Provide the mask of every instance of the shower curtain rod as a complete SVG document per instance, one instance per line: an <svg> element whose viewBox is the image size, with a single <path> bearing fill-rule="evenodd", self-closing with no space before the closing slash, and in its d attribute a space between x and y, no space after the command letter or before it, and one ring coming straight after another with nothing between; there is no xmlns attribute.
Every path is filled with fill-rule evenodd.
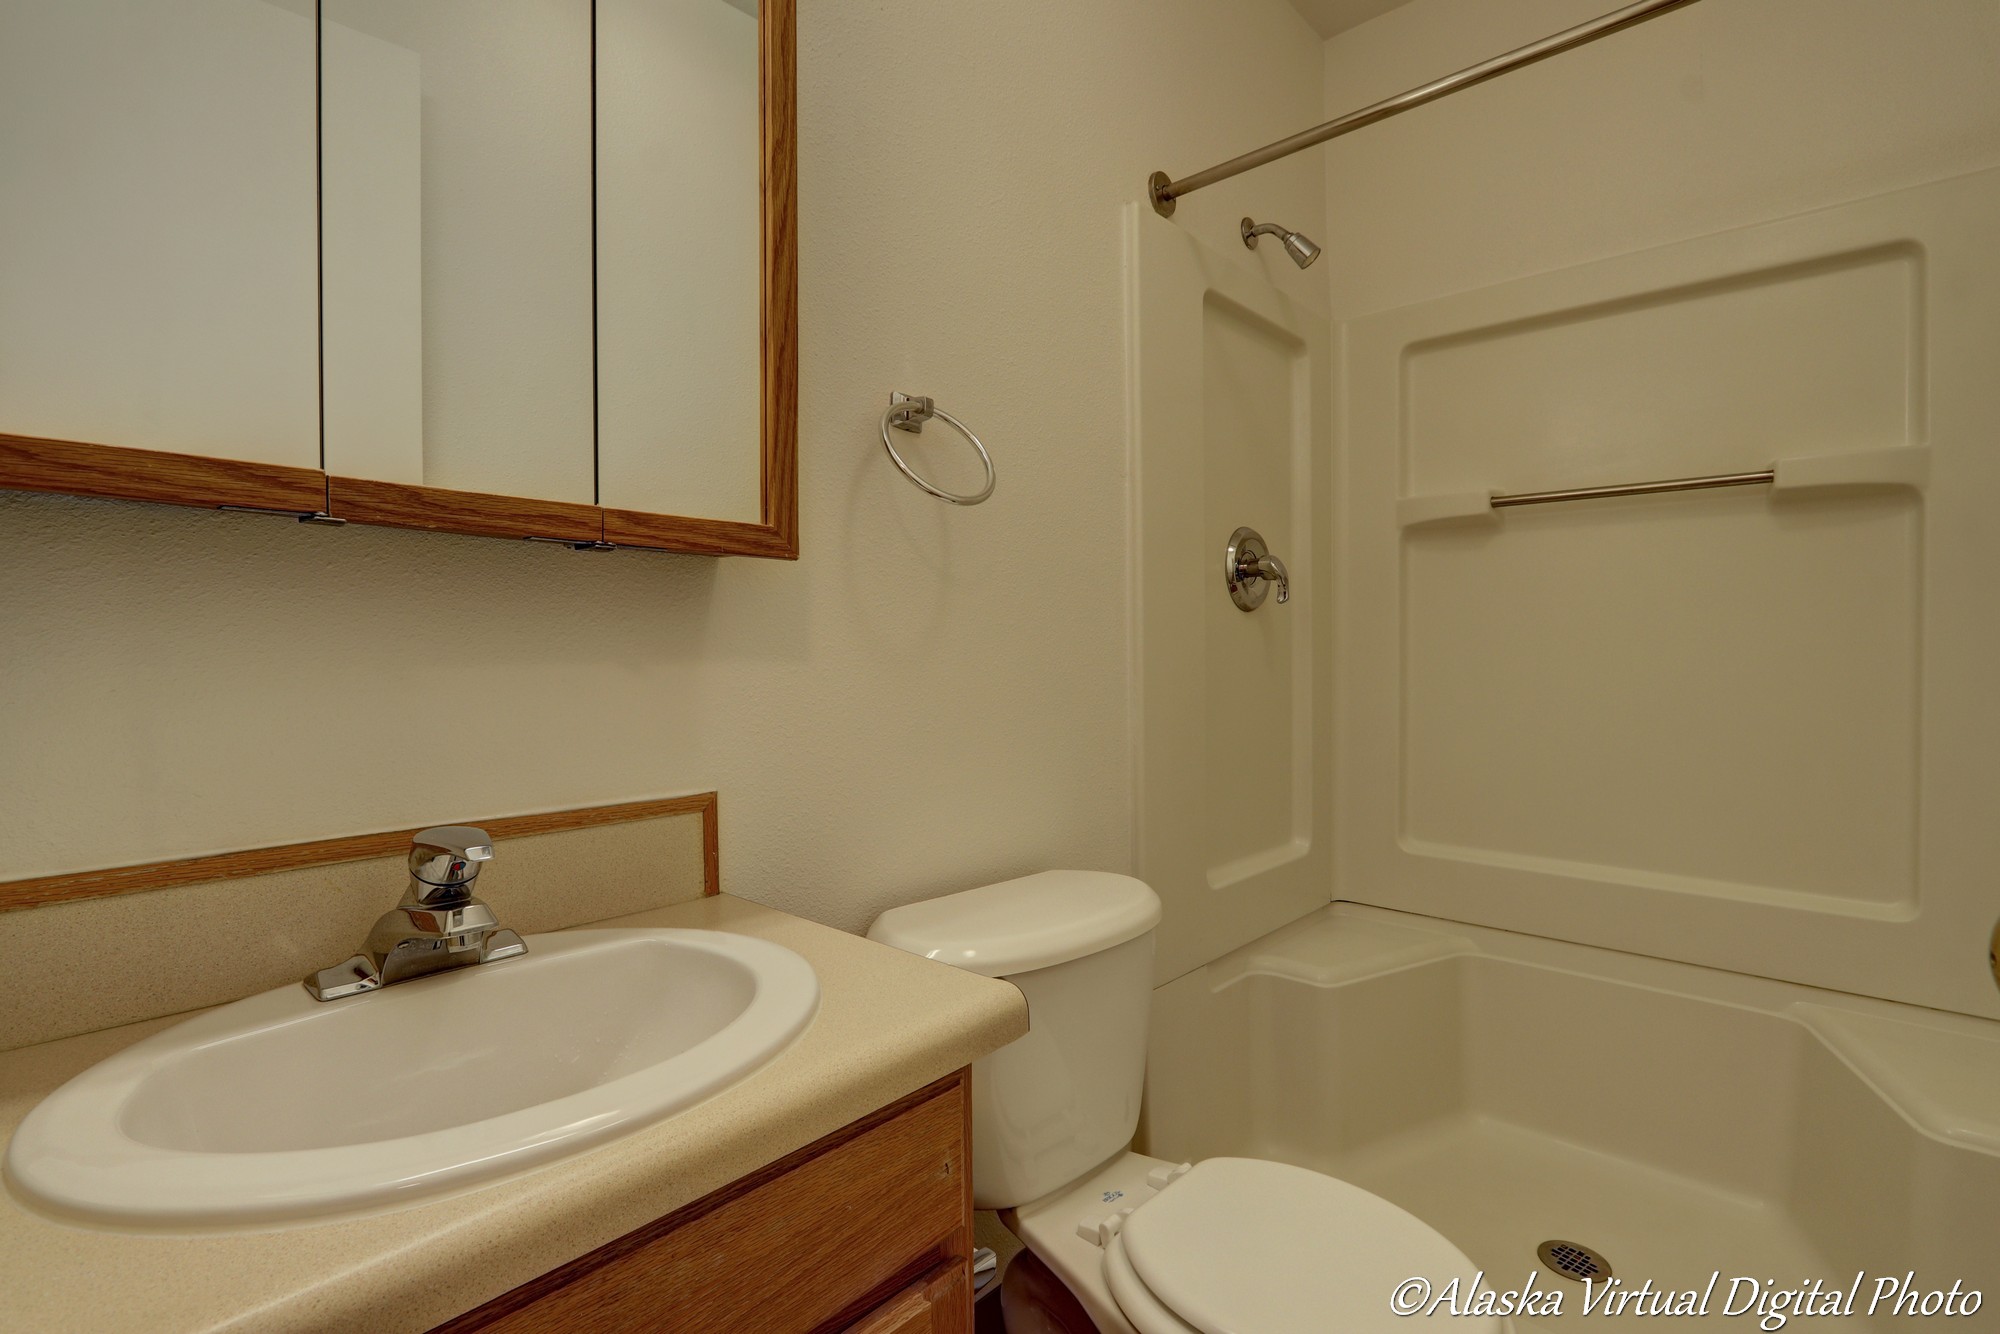
<svg viewBox="0 0 2000 1334"><path fill-rule="evenodd" d="M1171 217L1179 197L1533 63L1694 2L1690 0L1643 0L1361 109L1177 181L1158 171L1149 179L1149 195L1156 212Z"/></svg>

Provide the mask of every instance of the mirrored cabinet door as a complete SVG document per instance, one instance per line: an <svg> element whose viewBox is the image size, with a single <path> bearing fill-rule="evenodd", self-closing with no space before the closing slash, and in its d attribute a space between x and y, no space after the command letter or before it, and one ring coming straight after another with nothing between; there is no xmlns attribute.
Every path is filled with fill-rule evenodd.
<svg viewBox="0 0 2000 1334"><path fill-rule="evenodd" d="M509 538L784 558L798 555L795 0L0 0L0 486Z"/></svg>
<svg viewBox="0 0 2000 1334"><path fill-rule="evenodd" d="M599 501L609 508L754 523L760 520L760 159L759 33L756 0L597 0L597 231L599 251Z"/></svg>
<svg viewBox="0 0 2000 1334"><path fill-rule="evenodd" d="M334 510L342 513L343 477L584 505L594 504L591 0L323 0L321 70L326 469L333 477Z"/></svg>
<svg viewBox="0 0 2000 1334"><path fill-rule="evenodd" d="M0 433L312 468L319 467L313 0L0 0ZM66 488L42 473L13 484L116 494L110 463L98 462L95 477Z"/></svg>

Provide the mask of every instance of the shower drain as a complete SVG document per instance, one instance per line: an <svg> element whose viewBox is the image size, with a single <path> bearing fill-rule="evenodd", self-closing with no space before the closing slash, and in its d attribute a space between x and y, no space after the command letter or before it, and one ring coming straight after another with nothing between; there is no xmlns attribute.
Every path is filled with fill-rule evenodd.
<svg viewBox="0 0 2000 1334"><path fill-rule="evenodd" d="M1555 1274L1575 1281L1600 1280L1611 1277L1613 1273L1610 1263L1602 1254L1587 1246L1567 1240L1548 1240L1539 1245L1536 1253L1542 1264Z"/></svg>

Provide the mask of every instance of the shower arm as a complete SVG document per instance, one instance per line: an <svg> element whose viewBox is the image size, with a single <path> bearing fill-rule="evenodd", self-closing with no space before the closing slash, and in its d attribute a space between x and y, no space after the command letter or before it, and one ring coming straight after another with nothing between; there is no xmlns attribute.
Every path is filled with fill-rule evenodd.
<svg viewBox="0 0 2000 1334"><path fill-rule="evenodd" d="M1376 103L1179 180L1157 171L1149 179L1149 196L1155 210L1163 216L1172 216L1177 198L1420 106L1694 2L1690 0L1641 0L1620 9Z"/></svg>

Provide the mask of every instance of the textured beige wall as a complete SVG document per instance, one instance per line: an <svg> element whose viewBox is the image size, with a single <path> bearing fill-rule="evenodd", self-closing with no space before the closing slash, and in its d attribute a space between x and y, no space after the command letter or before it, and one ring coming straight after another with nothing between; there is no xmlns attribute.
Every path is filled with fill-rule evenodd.
<svg viewBox="0 0 2000 1334"><path fill-rule="evenodd" d="M530 545L46 497L0 496L0 876L6 878L497 813L719 788L726 890L851 929L893 903L1056 865L1122 869L1130 863L1127 503L1121 210L1155 167L1184 173L1314 121L1320 112L1321 46L1285 0L1025 0L977 6L887 1L801 5L804 560L797 565L628 553L588 555ZM916 492L882 458L875 424L892 388L930 394L985 435L1001 471L994 500L956 510ZM1250 208L1316 234L1324 221L1320 163L1311 155L1186 200L1178 221L1225 240ZM949 461L945 433L930 432L916 454ZM1275 282L1319 284L1266 254Z"/></svg>

